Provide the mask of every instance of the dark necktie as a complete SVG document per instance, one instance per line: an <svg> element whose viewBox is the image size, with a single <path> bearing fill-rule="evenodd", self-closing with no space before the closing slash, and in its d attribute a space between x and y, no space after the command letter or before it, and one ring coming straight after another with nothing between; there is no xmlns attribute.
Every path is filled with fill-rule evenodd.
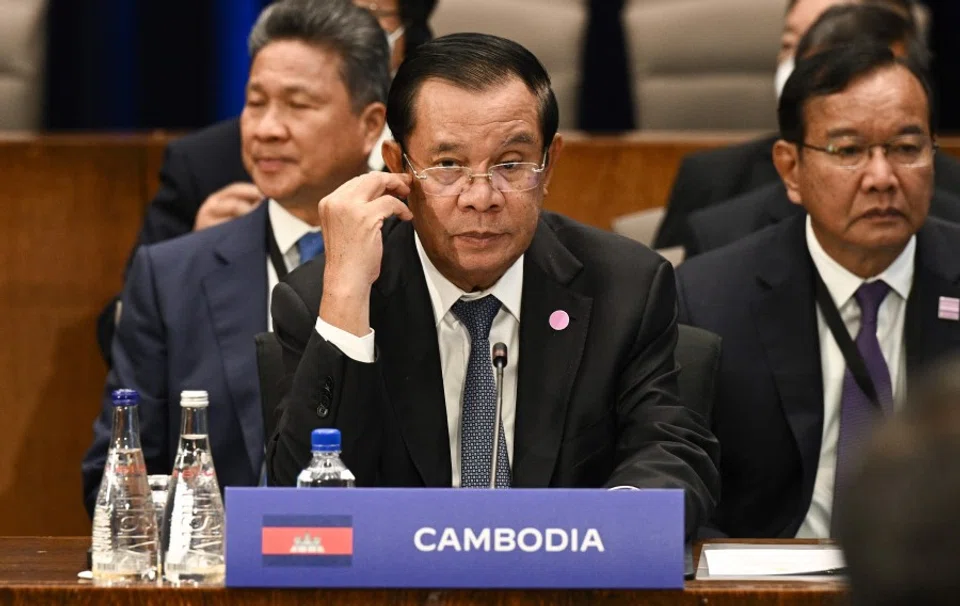
<svg viewBox="0 0 960 606"><path fill-rule="evenodd" d="M451 310L466 327L471 336L471 346L463 392L460 441L461 467L460 481L461 487L489 487L496 404L496 390L489 338L489 330L502 304L495 296L489 295L480 299L470 300L458 300ZM511 482L511 474L504 430L501 424L498 440L497 478L496 487L507 488Z"/></svg>
<svg viewBox="0 0 960 606"><path fill-rule="evenodd" d="M849 368L845 371L842 390L839 432L837 446L837 459L834 492L834 505L836 497L849 480L850 473L855 469L860 454L876 422L881 418L884 411L891 412L893 404L891 377L877 337L878 312L881 304L891 289L883 280L861 285L854 295L861 310L860 328L855 343L862 357L883 409L879 410L857 384Z"/></svg>
<svg viewBox="0 0 960 606"><path fill-rule="evenodd" d="M302 264L312 259L324 251L324 244L321 232L309 232L298 240L297 244L300 257L300 263Z"/></svg>

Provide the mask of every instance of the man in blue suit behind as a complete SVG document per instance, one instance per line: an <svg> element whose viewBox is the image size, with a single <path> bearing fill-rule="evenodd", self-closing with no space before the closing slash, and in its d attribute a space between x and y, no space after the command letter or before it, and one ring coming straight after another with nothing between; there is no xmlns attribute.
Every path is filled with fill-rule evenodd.
<svg viewBox="0 0 960 606"><path fill-rule="evenodd" d="M121 387L139 390L142 444L149 473L169 473L175 457L180 429L179 393L185 389L204 389L210 393L209 434L220 485L256 485L261 479L264 437L253 335L269 329L269 300L272 286L289 271L324 250L316 203L345 181L367 171L367 158L384 127L386 94L389 83L388 44L374 15L346 0L283 0L265 9L252 30L249 42L252 61L240 124L244 165L267 201L239 219L155 245L141 247L133 259L121 299L123 312L112 345L113 366L104 389L103 410L94 425L94 440L82 463L85 505L91 513L103 472L111 431L110 391Z"/></svg>

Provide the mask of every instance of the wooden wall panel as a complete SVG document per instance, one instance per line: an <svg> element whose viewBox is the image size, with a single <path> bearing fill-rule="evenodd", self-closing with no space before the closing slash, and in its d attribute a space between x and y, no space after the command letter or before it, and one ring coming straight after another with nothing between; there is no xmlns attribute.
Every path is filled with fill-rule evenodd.
<svg viewBox="0 0 960 606"><path fill-rule="evenodd" d="M170 136L162 134L143 136L84 135L49 137L0 137L0 164L3 168L4 205L0 217L0 413L0 535L86 535L90 530L81 500L80 461L92 438L91 425L98 411L106 371L96 344L95 321L105 302L120 289L122 269L142 219L143 208L155 191L162 152ZM606 229L614 216L664 204L682 155L742 140L749 135L645 134L626 137L591 139L571 134L549 189L546 207ZM960 139L942 140L943 151L960 156Z"/></svg>
<svg viewBox="0 0 960 606"><path fill-rule="evenodd" d="M144 182L141 145L122 140L44 139L0 142L0 164L3 168L5 196L0 221L0 415L0 535L86 534L89 527L81 502L80 459L91 440L91 424L98 408L106 371L95 342L95 318L103 305L120 287L120 273L141 216Z"/></svg>

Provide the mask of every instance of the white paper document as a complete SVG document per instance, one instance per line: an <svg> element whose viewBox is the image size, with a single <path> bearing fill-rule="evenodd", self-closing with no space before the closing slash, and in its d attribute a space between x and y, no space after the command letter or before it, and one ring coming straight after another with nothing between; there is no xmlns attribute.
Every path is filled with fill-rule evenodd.
<svg viewBox="0 0 960 606"><path fill-rule="evenodd" d="M838 547L825 546L805 549L775 548L752 548L744 549L732 548L704 550L710 577L727 576L773 576L814 574L818 573L831 574L845 567L845 562L841 551Z"/></svg>

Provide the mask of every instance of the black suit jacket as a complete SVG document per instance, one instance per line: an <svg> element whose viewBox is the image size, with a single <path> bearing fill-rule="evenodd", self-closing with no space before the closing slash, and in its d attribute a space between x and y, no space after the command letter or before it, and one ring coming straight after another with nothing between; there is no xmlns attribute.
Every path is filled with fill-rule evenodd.
<svg viewBox="0 0 960 606"><path fill-rule="evenodd" d="M677 341L675 287L671 265L641 245L545 212L524 259L520 359L519 364L512 478L516 488L632 486L684 488L688 533L708 516L717 495L718 480L714 462L718 448L702 416L678 404L674 348ZM277 431L267 446L268 476L272 484L291 485L310 457L310 432L315 427L333 426L342 430L344 459L360 485L450 487L452 480L448 434L435 320L411 224L393 221L385 224L383 266L371 294L371 323L376 332L377 360L372 365L353 362L314 331L321 296L323 261L312 261L293 272L274 290L272 312L291 384L281 403ZM547 319L557 309L567 311L572 321L565 330L552 330Z"/></svg>
<svg viewBox="0 0 960 606"><path fill-rule="evenodd" d="M712 525L733 537L794 537L809 508L818 465L823 422L822 373L814 295L814 267L806 246L804 216L797 216L733 244L684 263L677 271L681 321L715 332L723 338L720 375L713 410L713 428L722 446L721 463L722 495ZM940 296L960 298L960 226L930 218L918 234L914 281L906 310L905 335L908 375L949 353L960 351L960 322L937 319Z"/></svg>
<svg viewBox="0 0 960 606"><path fill-rule="evenodd" d="M166 148L163 163L159 173L160 187L148 207L135 245L128 259L128 269L139 246L161 242L191 232L200 206L209 195L234 182L247 182L251 180L242 162L239 118L221 122L171 142ZM97 336L103 358L111 366L110 349L115 327L114 318L117 298L113 298L98 317Z"/></svg>
<svg viewBox="0 0 960 606"><path fill-rule="evenodd" d="M727 202L694 212L688 219L688 232L684 239L687 259L729 244L764 228L794 216L806 214L803 207L792 203L789 199L784 185L778 181L742 195ZM960 223L960 197L939 189L934 191L929 211L929 215L953 223Z"/></svg>
<svg viewBox="0 0 960 606"><path fill-rule="evenodd" d="M686 245L687 219L695 211L719 204L763 186L780 181L772 160L772 148L779 135L771 135L740 144L691 154L684 158L676 176L663 221L655 239L655 248L661 248ZM938 153L935 157L936 187L960 197L960 161L944 153Z"/></svg>

